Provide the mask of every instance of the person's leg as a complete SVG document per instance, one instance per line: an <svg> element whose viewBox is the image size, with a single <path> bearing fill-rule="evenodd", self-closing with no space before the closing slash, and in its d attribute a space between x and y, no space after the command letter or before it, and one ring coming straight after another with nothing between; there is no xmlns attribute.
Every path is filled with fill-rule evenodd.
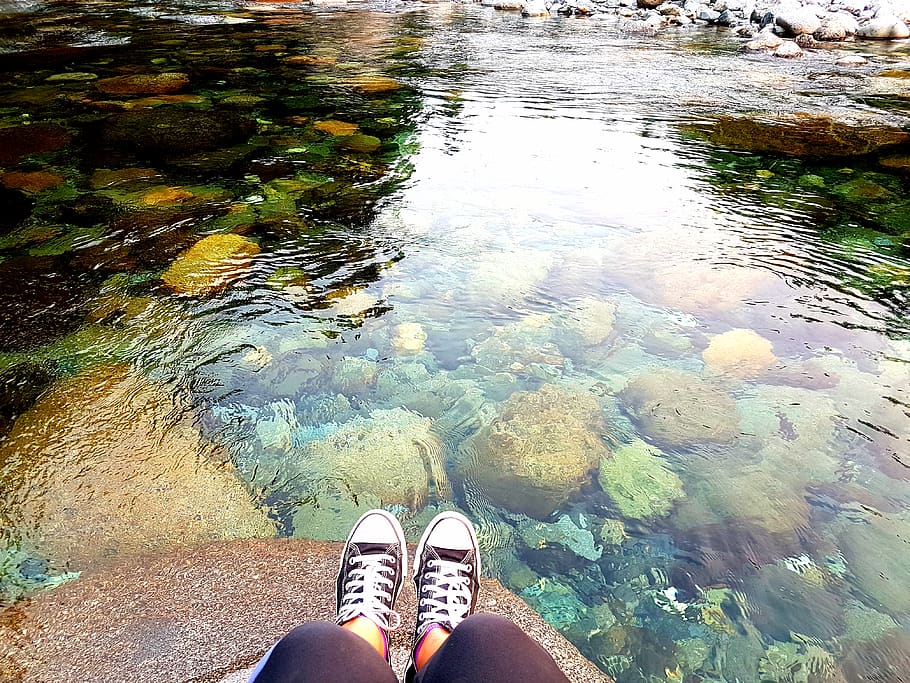
<svg viewBox="0 0 910 683"><path fill-rule="evenodd" d="M275 645L260 663L250 679L250 683L397 683L397 678L385 659L368 641L349 630L328 622L308 622L292 631Z"/></svg>
<svg viewBox="0 0 910 683"><path fill-rule="evenodd" d="M297 628L276 644L262 660L250 680L256 683L297 682L301 683L322 682L393 683L397 680L389 664L389 650L386 632L398 627L401 618L393 608L407 574L406 546L403 531L394 516L383 510L371 510L364 514L355 524L344 546L336 582L336 623L312 622Z"/></svg>
<svg viewBox="0 0 910 683"><path fill-rule="evenodd" d="M424 666L419 669L414 680L418 683L568 683L568 679L546 651L506 617L489 614L478 614L469 617L457 626Z"/></svg>
<svg viewBox="0 0 910 683"><path fill-rule="evenodd" d="M418 545L414 563L414 578L418 600L415 630L410 661L406 670L405 681L409 683L462 621L472 614L476 605L481 574L480 557L476 534L470 521L460 513L447 511L436 516L427 527Z"/></svg>

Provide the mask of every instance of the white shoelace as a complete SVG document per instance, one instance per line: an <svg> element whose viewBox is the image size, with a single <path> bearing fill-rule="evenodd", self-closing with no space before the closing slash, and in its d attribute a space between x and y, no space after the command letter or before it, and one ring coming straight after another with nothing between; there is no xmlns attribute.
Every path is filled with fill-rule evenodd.
<svg viewBox="0 0 910 683"><path fill-rule="evenodd" d="M427 580L423 588L419 604L420 608L428 607L429 609L418 609L419 620L418 631L425 625L439 623L454 628L469 615L472 598L470 582L471 565L439 559L434 559L427 562L427 569L434 570L426 573Z"/></svg>
<svg viewBox="0 0 910 683"><path fill-rule="evenodd" d="M400 614L388 607L392 600L393 580L389 577L394 571L394 567L383 563L388 560L394 563L394 558L387 554L355 555L348 560L351 565L361 565L350 571L349 578L344 585L344 594L336 620L341 623L359 616L365 616L385 630L395 630L401 623Z"/></svg>

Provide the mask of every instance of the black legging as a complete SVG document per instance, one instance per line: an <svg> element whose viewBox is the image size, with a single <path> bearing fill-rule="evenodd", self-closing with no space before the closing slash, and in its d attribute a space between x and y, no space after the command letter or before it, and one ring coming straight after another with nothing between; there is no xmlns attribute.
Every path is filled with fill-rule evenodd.
<svg viewBox="0 0 910 683"><path fill-rule="evenodd" d="M443 645L417 674L415 683L569 683L567 679L547 652L505 617L488 614L477 614L469 617L454 630ZM336 625L325 622L309 622L295 629L278 642L249 683L397 683L397 678L385 660L364 639Z"/></svg>

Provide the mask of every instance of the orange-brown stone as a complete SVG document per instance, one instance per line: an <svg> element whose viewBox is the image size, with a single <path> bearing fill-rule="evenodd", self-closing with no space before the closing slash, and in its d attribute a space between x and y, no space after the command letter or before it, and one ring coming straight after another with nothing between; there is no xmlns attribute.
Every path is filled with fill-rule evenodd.
<svg viewBox="0 0 910 683"><path fill-rule="evenodd" d="M155 188L141 196L141 203L150 206L170 205L182 203L193 198L193 194L187 190L177 187L161 187Z"/></svg>
<svg viewBox="0 0 910 683"><path fill-rule="evenodd" d="M316 130L327 133L333 136L350 136L357 132L359 128L357 124L336 120L325 120L316 122L312 125Z"/></svg>
<svg viewBox="0 0 910 683"><path fill-rule="evenodd" d="M800 157L838 157L861 156L900 144L910 143L910 133L880 118L849 120L839 120L829 116L806 113L782 114L754 116L719 116L713 123L699 128L714 144L746 151L783 154Z"/></svg>
<svg viewBox="0 0 910 683"><path fill-rule="evenodd" d="M319 66L334 66L337 62L336 57L315 55L298 55L290 57L285 60L285 63L296 65Z"/></svg>
<svg viewBox="0 0 910 683"><path fill-rule="evenodd" d="M113 77L100 80L95 84L99 91L111 95L156 95L176 93L183 89L189 82L188 75L177 72L166 72L158 74L135 74Z"/></svg>
<svg viewBox="0 0 910 683"><path fill-rule="evenodd" d="M401 88L401 84L394 79L386 76L376 75L365 75L354 79L349 83L354 89L366 94L376 94L390 92L397 90Z"/></svg>
<svg viewBox="0 0 910 683"><path fill-rule="evenodd" d="M46 189L56 187L64 182L64 178L57 174L44 171L38 171L34 172L13 172L5 173L2 177L2 184L6 187L12 189L17 189L32 193L36 193Z"/></svg>

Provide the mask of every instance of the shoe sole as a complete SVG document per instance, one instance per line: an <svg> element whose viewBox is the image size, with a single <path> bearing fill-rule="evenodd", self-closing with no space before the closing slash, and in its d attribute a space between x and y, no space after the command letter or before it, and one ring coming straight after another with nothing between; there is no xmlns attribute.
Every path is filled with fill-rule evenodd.
<svg viewBox="0 0 910 683"><path fill-rule="evenodd" d="M454 511L444 511L435 516L424 531L420 540L415 554L413 568L413 573L416 578L418 574L420 561L430 536L437 524L445 519L454 519L459 521L465 525L469 532L471 541L475 550L475 560L474 565L477 573L478 581L482 575L481 563L479 545L473 524L461 513Z"/></svg>
<svg viewBox="0 0 910 683"><path fill-rule="evenodd" d="M353 526L345 543L344 548L350 543L355 531L359 525L366 517L377 514L382 516L390 522L395 532L396 538L400 545L402 550L402 575L400 584L397 590L393 596L392 603L396 602L402 588L408 576L409 564L407 557L407 546L403 530L400 523L395 516L382 509L374 509L366 512L362 515ZM343 569L344 559L345 554L343 551L339 561L338 570L339 576Z"/></svg>

